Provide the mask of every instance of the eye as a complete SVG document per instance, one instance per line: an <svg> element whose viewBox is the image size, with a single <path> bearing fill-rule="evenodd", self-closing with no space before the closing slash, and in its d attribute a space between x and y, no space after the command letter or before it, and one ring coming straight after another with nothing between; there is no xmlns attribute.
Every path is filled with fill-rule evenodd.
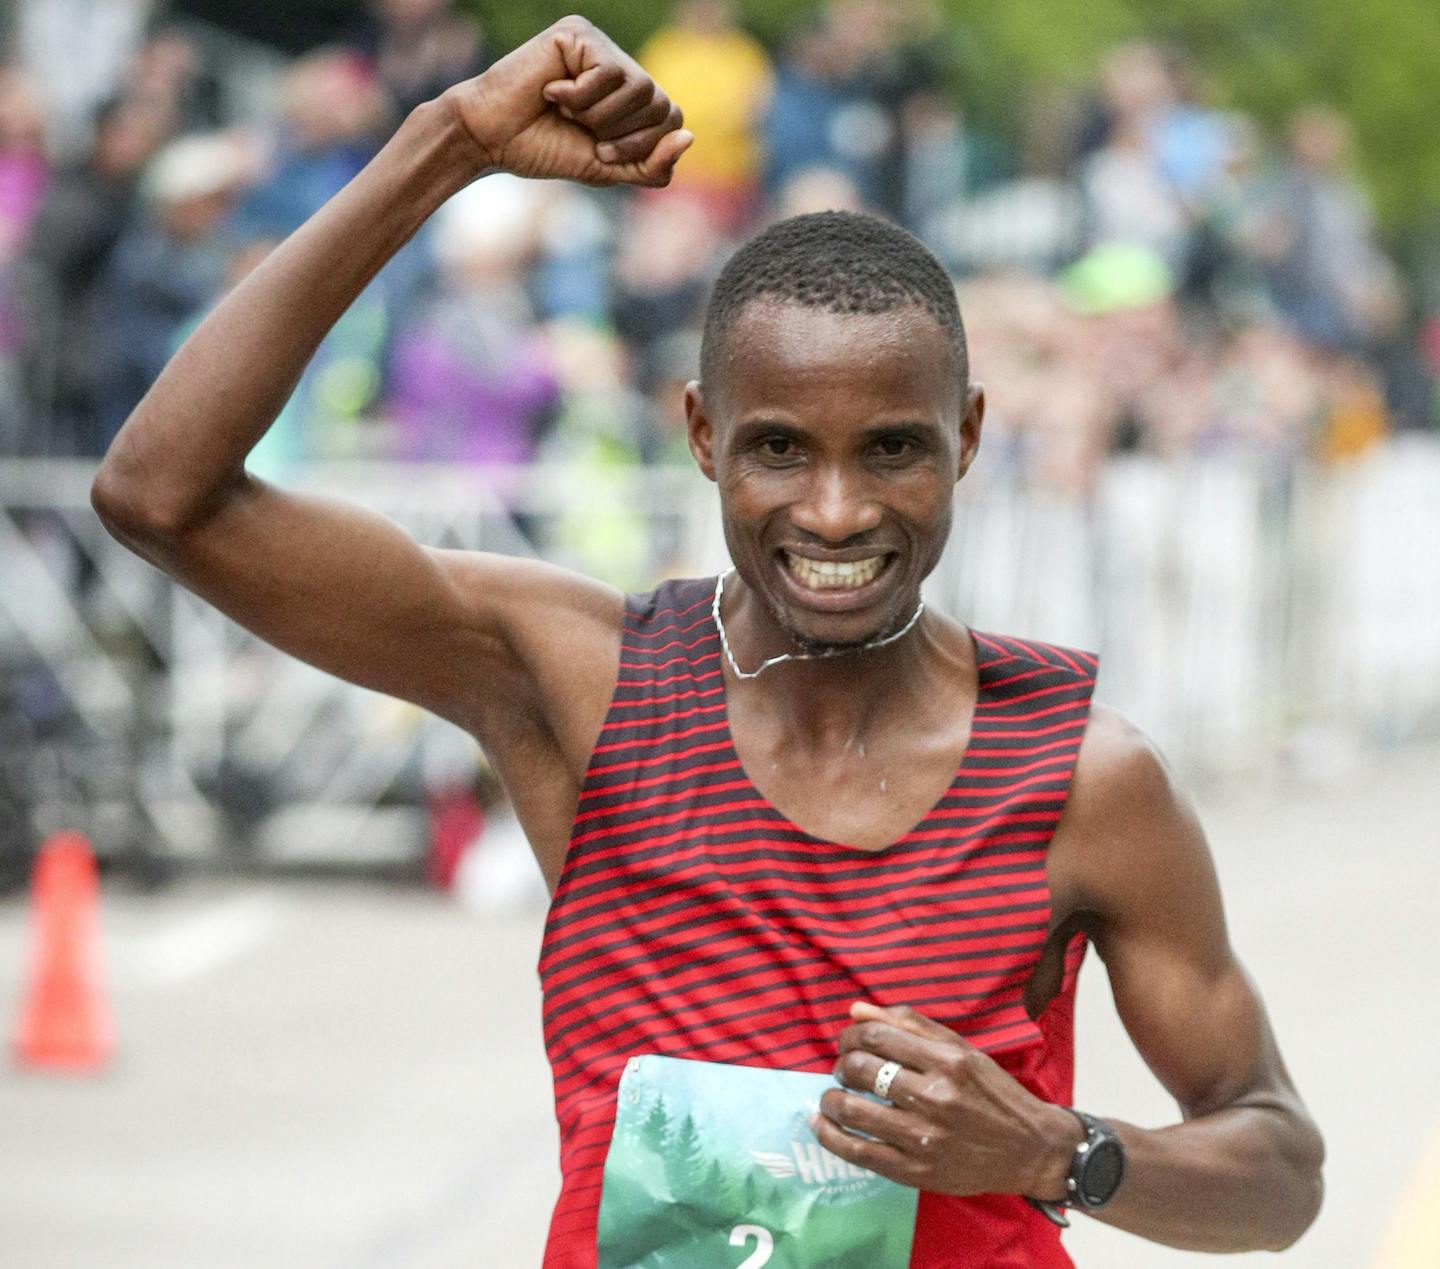
<svg viewBox="0 0 1440 1269"><path fill-rule="evenodd" d="M798 451L794 441L789 437L777 434L766 437L761 440L759 447L762 454L766 457L772 459L785 459L794 457Z"/></svg>
<svg viewBox="0 0 1440 1269"><path fill-rule="evenodd" d="M881 437L875 444L876 453L881 457L888 459L898 459L907 457L913 453L916 447L913 438L900 435Z"/></svg>

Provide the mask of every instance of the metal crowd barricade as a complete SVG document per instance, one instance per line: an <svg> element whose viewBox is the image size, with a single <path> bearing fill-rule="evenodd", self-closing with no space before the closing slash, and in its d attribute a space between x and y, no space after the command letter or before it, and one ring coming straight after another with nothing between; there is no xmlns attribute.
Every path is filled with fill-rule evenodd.
<svg viewBox="0 0 1440 1269"><path fill-rule="evenodd" d="M951 545L928 586L931 603L980 627L1098 649L1103 654L1100 696L1134 717L1188 775L1231 776L1365 742L1395 743L1440 727L1440 443L1402 438L1345 469L1270 471L1240 457L1115 460L1088 496L1065 496L980 469L960 488ZM0 734L8 738L7 770L23 770L37 832L62 820L168 858L220 859L238 850L261 862L365 865L414 859L425 836L424 791L438 773L464 771L476 758L469 738L417 709L337 681L270 649L110 540L88 506L91 464L19 459L0 463ZM350 498L389 515L428 545L545 555L636 589L659 572L705 574L726 562L712 488L688 471L494 470L348 463L297 470L289 484Z"/></svg>

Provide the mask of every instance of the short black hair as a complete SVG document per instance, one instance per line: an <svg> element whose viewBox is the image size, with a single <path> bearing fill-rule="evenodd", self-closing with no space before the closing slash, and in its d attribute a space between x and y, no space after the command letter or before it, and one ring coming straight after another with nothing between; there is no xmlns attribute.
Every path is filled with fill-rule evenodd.
<svg viewBox="0 0 1440 1269"><path fill-rule="evenodd" d="M873 215L844 211L828 211L799 215L777 222L742 246L727 262L715 282L707 307L701 353L702 379L714 379L727 333L743 309L753 300L766 299L840 313L879 314L910 305L920 305L934 316L952 343L963 380L968 379L968 355L964 330L953 281L935 255L915 235Z"/></svg>

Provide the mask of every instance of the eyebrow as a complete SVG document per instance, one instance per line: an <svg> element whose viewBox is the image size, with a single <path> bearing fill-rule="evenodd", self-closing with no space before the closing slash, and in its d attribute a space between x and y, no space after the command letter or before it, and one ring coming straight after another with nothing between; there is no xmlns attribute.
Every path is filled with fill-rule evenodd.
<svg viewBox="0 0 1440 1269"><path fill-rule="evenodd" d="M942 430L936 423L919 420L901 420L891 423L879 424L864 430L862 437L868 441L879 439L883 437L900 436L916 440L923 440L934 436Z"/></svg>
<svg viewBox="0 0 1440 1269"><path fill-rule="evenodd" d="M920 420L898 420L894 422L873 425L863 430L861 436L862 442L870 442L884 437L901 436L916 440L923 440L934 436L942 430L935 422ZM778 435L793 439L803 439L808 433L806 428L780 420L762 417L746 420L736 425L736 436L747 439L756 435Z"/></svg>
<svg viewBox="0 0 1440 1269"><path fill-rule="evenodd" d="M736 425L735 432L737 438L748 439L758 435L781 435L791 439L803 439L807 433L802 427L773 418L760 417L744 420Z"/></svg>

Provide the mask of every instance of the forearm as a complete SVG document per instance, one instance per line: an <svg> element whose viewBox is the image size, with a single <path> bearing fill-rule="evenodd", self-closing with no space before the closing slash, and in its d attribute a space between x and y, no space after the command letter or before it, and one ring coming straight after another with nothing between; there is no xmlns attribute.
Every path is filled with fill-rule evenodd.
<svg viewBox="0 0 1440 1269"><path fill-rule="evenodd" d="M107 520L179 530L204 517L242 477L245 458L279 412L322 339L356 297L435 209L477 174L477 148L444 103L435 101L417 109L370 164L322 209L278 247L223 300L179 350L116 437L96 482L95 501Z"/></svg>
<svg viewBox="0 0 1440 1269"><path fill-rule="evenodd" d="M1311 1224L1321 1204L1323 1147L1319 1136L1303 1112L1277 1106L1235 1106L1173 1126L1151 1130L1106 1118L1126 1148L1125 1178L1112 1201L1093 1215L1095 1219L1153 1241L1184 1249L1211 1252L1282 1249L1295 1241ZM1057 1123L1057 1143L1048 1194L1059 1194L1065 1187L1053 1177L1063 1175L1078 1135L1073 1118L1063 1111L1070 1124Z"/></svg>

